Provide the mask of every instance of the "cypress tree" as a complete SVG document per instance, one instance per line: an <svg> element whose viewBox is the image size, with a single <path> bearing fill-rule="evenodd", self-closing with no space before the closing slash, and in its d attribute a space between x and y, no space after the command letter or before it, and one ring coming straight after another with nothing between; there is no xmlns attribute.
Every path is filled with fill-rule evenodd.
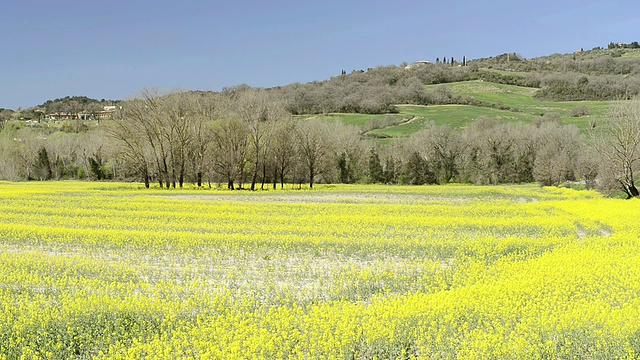
<svg viewBox="0 0 640 360"><path fill-rule="evenodd" d="M52 179L52 173L51 166L47 151L43 145L38 153L38 159L35 168L35 174L37 179L42 181L44 180L48 180Z"/></svg>
<svg viewBox="0 0 640 360"><path fill-rule="evenodd" d="M383 170L378 153L375 149L372 149L369 160L369 172L371 179L371 181L375 183L384 182L384 174Z"/></svg>

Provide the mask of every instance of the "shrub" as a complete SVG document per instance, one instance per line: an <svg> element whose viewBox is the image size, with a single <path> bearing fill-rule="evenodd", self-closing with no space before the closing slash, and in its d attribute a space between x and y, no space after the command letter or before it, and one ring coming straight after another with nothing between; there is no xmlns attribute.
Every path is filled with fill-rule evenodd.
<svg viewBox="0 0 640 360"><path fill-rule="evenodd" d="M570 110L569 115L572 117L581 117L586 116L590 114L590 109L586 106L582 105L574 107Z"/></svg>

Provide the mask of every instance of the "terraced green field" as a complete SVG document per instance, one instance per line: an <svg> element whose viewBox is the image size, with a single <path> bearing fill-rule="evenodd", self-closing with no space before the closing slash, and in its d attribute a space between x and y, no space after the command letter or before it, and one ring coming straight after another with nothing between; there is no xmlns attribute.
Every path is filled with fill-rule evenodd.
<svg viewBox="0 0 640 360"><path fill-rule="evenodd" d="M400 114L379 115L365 114L336 114L307 116L302 118L319 118L331 121L340 121L347 125L354 125L366 130L370 121L379 121L387 117L397 120L401 124L366 131L367 135L383 138L404 137L422 129L427 122L432 121L439 125L449 125L455 128L462 128L480 117L488 117L507 122L522 123L530 123L544 115L554 113L559 115L563 124L572 124L584 131L592 120L596 121L606 116L611 102L604 101L558 102L537 100L533 97L538 89L475 80L469 81L445 84L455 96L469 97L482 102L487 106L453 105L439 105L429 106L407 105L397 105ZM586 106L589 110L589 115L581 117L571 117L571 110L579 106ZM443 84L426 86L427 91Z"/></svg>
<svg viewBox="0 0 640 360"><path fill-rule="evenodd" d="M328 121L339 121L346 125L351 125L363 128L368 122L374 119L383 119L389 117L399 119L407 116L403 114L362 114L340 113L333 113L326 115L300 116L299 118L306 119L314 119L312 118L320 119Z"/></svg>
<svg viewBox="0 0 640 360"><path fill-rule="evenodd" d="M538 89L486 82L478 80L472 81L446 84L454 94L462 96L469 96L475 99L499 106L508 107L515 111L521 112L532 115L539 116L549 113L557 113L561 115L565 124L575 124L579 127L584 128L588 123L590 117L599 118L605 115L609 107L611 102L605 101L555 102L538 100L533 97ZM589 117L575 118L570 117L570 111L577 106L585 106L589 108L590 112Z"/></svg>

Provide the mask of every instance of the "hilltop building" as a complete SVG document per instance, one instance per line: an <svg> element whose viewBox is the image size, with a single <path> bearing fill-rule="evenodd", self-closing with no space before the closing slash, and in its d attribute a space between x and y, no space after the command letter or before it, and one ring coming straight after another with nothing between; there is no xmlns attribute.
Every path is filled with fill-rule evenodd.
<svg viewBox="0 0 640 360"><path fill-rule="evenodd" d="M104 106L102 111L86 112L86 111L74 113L55 113L45 114L44 117L45 120L98 120L112 119L113 115L118 108L112 105L110 106Z"/></svg>

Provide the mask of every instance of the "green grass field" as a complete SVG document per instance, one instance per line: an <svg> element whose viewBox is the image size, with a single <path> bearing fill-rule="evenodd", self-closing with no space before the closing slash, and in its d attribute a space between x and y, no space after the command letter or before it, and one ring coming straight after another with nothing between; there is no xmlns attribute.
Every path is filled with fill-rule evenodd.
<svg viewBox="0 0 640 360"><path fill-rule="evenodd" d="M484 71L492 72L497 73L503 75L513 76L524 77L530 74L527 72L515 71L511 71L492 69L481 69Z"/></svg>
<svg viewBox="0 0 640 360"><path fill-rule="evenodd" d="M400 114L381 115L361 114L337 114L306 116L302 116L298 118L318 118L330 121L340 121L344 124L357 126L362 128L373 119L381 119L387 116L398 119L415 117L412 121L398 125L370 131L368 134L383 138L405 137L424 128L425 123L432 121L439 125L449 125L455 128L462 128L479 117L484 116L507 122L528 124L546 114L555 113L560 115L563 125L573 124L583 131L589 126L589 122L601 119L606 115L611 105L611 101L561 101L557 102L537 100L533 97L537 89L518 86L499 84L477 80L446 84L451 90L453 94L460 96L467 96L493 106L445 105L420 106L416 105L397 105ZM571 117L570 113L576 106L586 106L589 110L589 115L581 117ZM429 85L427 89L443 85ZM505 108L510 110L501 110Z"/></svg>
<svg viewBox="0 0 640 360"><path fill-rule="evenodd" d="M453 83L447 85L455 95L470 96L478 100L497 105L506 106L524 113L538 116L549 113L557 113L561 115L564 121L569 120L569 114L571 109L577 106L587 106L590 110L592 117L599 117L604 116L611 102L607 101L554 102L537 100L533 97L538 89L486 82L477 80L479 81L473 81Z"/></svg>
<svg viewBox="0 0 640 360"><path fill-rule="evenodd" d="M537 89L517 86L500 84L477 80L445 84L450 89L452 93L458 96L466 96L483 102L490 106L448 105L418 106L414 105L397 105L400 114L381 115L361 114L337 114L305 116L299 118L318 118L330 121L340 121L347 125L353 125L363 128L371 120L384 118L388 116L398 119L415 117L412 121L398 125L369 131L367 134L383 138L405 137L424 128L425 123L432 121L439 125L449 125L455 128L462 128L480 117L488 117L507 122L528 124L544 115L554 113L560 115L562 123L566 125L572 124L584 131L588 126L590 121L601 119L607 114L611 101L556 102L539 100L534 98ZM571 117L570 113L576 106L586 106L589 110L589 115L581 117ZM431 89L441 85L430 85L425 89Z"/></svg>
<svg viewBox="0 0 640 360"><path fill-rule="evenodd" d="M345 125L357 126L362 128L370 121L374 119L383 119L386 117L401 118L407 116L402 114L362 114L340 113L332 113L327 115L299 116L299 118L304 119L320 119L333 122L335 121L339 121Z"/></svg>

